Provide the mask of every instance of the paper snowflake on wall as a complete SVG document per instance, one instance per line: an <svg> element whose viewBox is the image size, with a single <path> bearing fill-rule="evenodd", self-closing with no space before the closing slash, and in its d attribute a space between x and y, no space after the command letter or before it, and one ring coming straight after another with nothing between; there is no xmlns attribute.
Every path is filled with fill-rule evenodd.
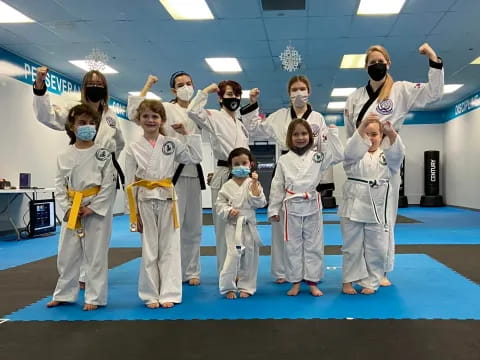
<svg viewBox="0 0 480 360"><path fill-rule="evenodd" d="M93 48L91 53L85 57L87 64L87 65L90 70L94 70L103 71L105 68L108 61L108 57L105 52L99 49Z"/></svg>
<svg viewBox="0 0 480 360"><path fill-rule="evenodd" d="M282 66L285 71L292 72L297 70L301 62L301 56L298 51L293 46L289 45L288 45L285 49L280 55L279 57L282 63Z"/></svg>

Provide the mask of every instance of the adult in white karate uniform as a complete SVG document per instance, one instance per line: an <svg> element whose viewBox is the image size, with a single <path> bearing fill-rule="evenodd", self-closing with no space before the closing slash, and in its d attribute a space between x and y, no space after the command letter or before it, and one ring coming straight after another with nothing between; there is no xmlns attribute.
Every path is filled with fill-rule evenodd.
<svg viewBox="0 0 480 360"><path fill-rule="evenodd" d="M217 271L219 275L225 259L227 249L225 235L225 220L219 217L215 208L215 204L219 191L222 186L228 179L230 172L227 161L230 152L234 149L240 147L249 148L248 143L248 133L237 112L239 108L242 90L240 84L234 81L223 81L218 84L212 84L202 90L197 92L197 94L192 100L188 108L188 116L202 129L208 132L214 157L217 161L214 173L210 183L211 190L212 210L213 223L215 227L217 266ZM218 93L221 106L221 110L209 109L204 109L210 93Z"/></svg>
<svg viewBox="0 0 480 360"><path fill-rule="evenodd" d="M144 129L144 136L127 147L125 168L128 187L130 217L134 219L133 223L142 233L142 260L139 279L139 296L149 308L166 307L171 307L182 300L182 282L180 244L180 233L176 199L176 192L172 182L177 163L191 164L201 162L201 136L197 134L188 134L183 124L177 124L173 125L175 129L185 136L185 142L164 135L164 128L166 120L165 110L161 102L156 100L144 100L138 107L135 120ZM135 217L138 207L139 218Z"/></svg>
<svg viewBox="0 0 480 360"><path fill-rule="evenodd" d="M84 310L94 310L99 306L107 305L108 271L108 250L112 225L112 207L115 197L116 176L109 151L93 143L93 139L99 124L98 114L93 111L88 105L83 104L73 107L67 115L67 132L71 140L71 146L57 157L57 174L55 180L57 202L66 214L62 226L59 243L57 263L59 277L53 296L53 300L46 305L51 308L65 302L75 302L78 296L79 290L78 282L81 263L87 280L85 292L85 305Z"/></svg>
<svg viewBox="0 0 480 360"><path fill-rule="evenodd" d="M259 248L262 244L256 226L256 209L266 206L267 202L261 186L258 180L258 174L253 171L251 179L249 176L254 163L253 157L248 149L242 148L237 148L230 153L228 161L233 177L223 185L219 192L216 204L216 212L226 221L225 234L227 246L227 253L219 279L219 285L220 293L231 299L236 298L237 291L244 298L256 293L259 255Z"/></svg>
<svg viewBox="0 0 480 360"><path fill-rule="evenodd" d="M173 180L178 197L178 208L180 224L182 267L182 281L194 285L200 285L200 250L202 226L202 197L201 190L205 189L205 181L201 164L182 164L178 163L176 169ZM188 133L201 133L194 122L187 116L187 109L194 92L192 79L190 75L183 71L173 73L170 79L170 86L175 98L172 102L163 102L167 119L165 130L167 136L176 138L186 144L186 137L173 129L171 125L176 124L183 124ZM134 119L138 106L145 98L148 92L159 79L150 74L139 96L128 96L128 114L130 119Z"/></svg>
<svg viewBox="0 0 480 360"><path fill-rule="evenodd" d="M291 99L291 107L280 109L271 114L264 120L259 117L258 97L260 92L258 89L252 89L250 96L250 104L240 109L243 116L244 123L251 135L262 136L274 139L277 145L277 152L278 156L289 151L286 143L287 129L292 120L296 118L303 118L308 122L313 132L315 146L320 143L325 141L328 131L324 118L319 112L313 111L311 106L308 102L308 98L311 93L311 87L308 78L304 76L293 76L288 83L288 92ZM276 280L276 282L281 283L285 281L284 246L284 236L283 232L284 224L283 214L281 211L280 216L280 221L272 223L271 268L272 275ZM322 182L321 178L318 182Z"/></svg>
<svg viewBox="0 0 480 360"><path fill-rule="evenodd" d="M393 197L389 196L390 187L389 180L399 172L405 153L405 148L400 137L391 126L389 122L381 124L378 116L372 114L363 119L358 129L348 141L346 146L343 165L347 176L343 191L343 202L339 208L338 214L341 218L343 263L343 292L347 294L357 294L351 283L356 282L363 287L362 294L372 294L377 290L384 275L388 251L389 231L393 231L389 223L391 215L387 213L393 209L387 203Z"/></svg>
<svg viewBox="0 0 480 360"><path fill-rule="evenodd" d="M370 77L369 83L364 87L358 89L347 98L344 114L345 125L348 138L352 136L364 117L372 113L377 114L382 122L389 121L398 133L409 111L413 108L417 108L440 99L443 93L444 81L444 74L442 61L431 47L426 43L419 47L420 54L427 56L429 60L428 83L414 83L406 81L394 81L388 73L391 65L391 59L386 49L378 45L370 47L367 52L365 67ZM396 173L390 181L390 196L389 203L391 207L389 212L393 218L388 220L391 227L389 239L388 256L385 268L385 272L393 271L395 250L394 233L393 229L396 221L398 206L399 190L401 181L400 173ZM386 275L381 284L383 287L391 284Z"/></svg>
<svg viewBox="0 0 480 360"><path fill-rule="evenodd" d="M44 66L37 69L37 77L34 83L33 88L34 95L33 100L33 107L36 118L41 123L52 129L60 131L64 131L69 109L74 106L80 103L84 103L89 105L101 114L101 119L98 131L95 138L95 142L99 147L107 149L112 155L113 163L119 175L123 178L123 174L116 160L119 156L125 144L119 121L115 113L108 105L109 100L108 85L105 77L101 72L94 70L87 72L84 76L81 88L81 97L77 98L67 94L64 95L67 99L65 106L51 104L51 100L45 82L48 72L48 68ZM82 267L80 278L81 287L84 287L85 280L85 272Z"/></svg>
<svg viewBox="0 0 480 360"><path fill-rule="evenodd" d="M330 127L325 146L321 151L317 151L317 146L313 146L313 134L308 122L302 119L295 119L290 123L287 135L287 143L290 151L279 158L276 171L271 186L268 216L272 221L279 221L279 216L283 207L284 217L285 265L286 281L293 283L292 287L287 294L294 296L299 293L301 281L306 281L310 288L310 292L315 296L323 295L316 285L323 276L323 223L321 210L322 206L320 196L316 189L323 172L331 166L343 160L343 148L338 137L338 129Z"/></svg>

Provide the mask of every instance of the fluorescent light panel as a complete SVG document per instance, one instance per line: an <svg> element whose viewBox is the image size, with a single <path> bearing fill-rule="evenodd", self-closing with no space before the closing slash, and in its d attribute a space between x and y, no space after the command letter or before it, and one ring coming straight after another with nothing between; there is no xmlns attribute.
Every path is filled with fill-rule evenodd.
<svg viewBox="0 0 480 360"><path fill-rule="evenodd" d="M477 58L470 63L470 64L479 65L480 65L480 57L477 57Z"/></svg>
<svg viewBox="0 0 480 360"><path fill-rule="evenodd" d="M229 72L241 72L242 70L241 66L236 58L205 58L205 60L212 70L216 72L222 72L220 73Z"/></svg>
<svg viewBox="0 0 480 360"><path fill-rule="evenodd" d="M8 5L2 1L0 1L0 23L30 23L35 22L34 20L26 16L20 12L9 5Z"/></svg>
<svg viewBox="0 0 480 360"><path fill-rule="evenodd" d="M214 17L208 6L204 0L160 0L161 3L170 14L174 20L207 20L214 19Z"/></svg>
<svg viewBox="0 0 480 360"><path fill-rule="evenodd" d="M86 60L69 60L70 63L86 71L90 71L91 70L88 65ZM119 72L108 65L105 65L104 69L101 72L101 73L106 74L115 74Z"/></svg>
<svg viewBox="0 0 480 360"><path fill-rule="evenodd" d="M149 91L146 96L145 98L148 99L156 100L160 100L163 99L154 93ZM127 93L130 95L135 96L139 96L140 94L140 92L138 91L132 91Z"/></svg>
<svg viewBox="0 0 480 360"><path fill-rule="evenodd" d="M448 84L444 85L444 94L449 94L454 92L463 86L463 84Z"/></svg>
<svg viewBox="0 0 480 360"><path fill-rule="evenodd" d="M359 7L357 11L357 15L391 15L400 13L401 10L406 0L361 0Z"/></svg>
<svg viewBox="0 0 480 360"><path fill-rule="evenodd" d="M329 102L327 106L327 109L332 110L343 110L345 108L346 102L344 101L340 101L338 102Z"/></svg>
<svg viewBox="0 0 480 360"><path fill-rule="evenodd" d="M347 54L343 56L340 66L340 68L344 69L351 68L364 68L365 66L365 60L366 54Z"/></svg>
<svg viewBox="0 0 480 360"><path fill-rule="evenodd" d="M355 88L334 88L331 93L331 96L334 97L347 97L357 89Z"/></svg>

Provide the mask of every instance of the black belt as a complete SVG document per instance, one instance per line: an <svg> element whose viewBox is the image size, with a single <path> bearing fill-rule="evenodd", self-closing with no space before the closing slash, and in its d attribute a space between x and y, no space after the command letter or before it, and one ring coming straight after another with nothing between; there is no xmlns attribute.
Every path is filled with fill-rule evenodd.
<svg viewBox="0 0 480 360"><path fill-rule="evenodd" d="M196 166L199 182L200 180L200 186L201 190L205 190L207 188L206 187L203 170L201 166L201 164L196 164ZM177 182L185 166L186 165L180 163L177 168L172 179L172 182L175 186Z"/></svg>
<svg viewBox="0 0 480 360"><path fill-rule="evenodd" d="M217 160L217 166L225 167L229 167L228 161L224 160Z"/></svg>
<svg viewBox="0 0 480 360"><path fill-rule="evenodd" d="M377 181L375 180L367 180L361 179L350 177L346 178L349 180L350 180L367 184L373 187L377 185Z"/></svg>
<svg viewBox="0 0 480 360"><path fill-rule="evenodd" d="M111 153L112 157L112 161L114 166L116 170L122 186L122 188L125 188L125 176L117 160L114 152ZM117 182L117 184L117 190L119 187Z"/></svg>
<svg viewBox="0 0 480 360"><path fill-rule="evenodd" d="M289 152L289 150L282 150L281 153L281 155L283 155Z"/></svg>

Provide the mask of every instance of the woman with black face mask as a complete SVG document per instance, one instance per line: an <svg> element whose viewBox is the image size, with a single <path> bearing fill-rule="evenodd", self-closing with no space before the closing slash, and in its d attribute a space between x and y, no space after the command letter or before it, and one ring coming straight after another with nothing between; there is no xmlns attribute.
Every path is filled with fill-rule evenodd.
<svg viewBox="0 0 480 360"><path fill-rule="evenodd" d="M440 99L443 93L444 79L443 63L429 44L425 43L418 48L420 54L429 58L428 83L415 83L404 81L394 81L388 72L391 65L391 59L386 49L379 45L372 46L366 51L365 66L370 79L366 86L359 88L348 97L344 113L344 120L348 139L352 136L364 118L368 120L378 120L382 123L389 122L398 133L407 115L412 108L418 108ZM392 284L386 277L386 273L393 270L394 258L394 242L393 231L397 216L399 192L401 180L399 172L390 178L390 188L388 200L388 214L390 229L387 233L389 245L385 268L385 278L381 281L381 286L388 286Z"/></svg>
<svg viewBox="0 0 480 360"><path fill-rule="evenodd" d="M37 76L33 86L34 98L33 105L35 116L39 122L55 130L65 131L65 127L68 117L69 110L80 102L88 105L101 114L101 118L97 133L94 139L95 144L107 150L112 154L112 159L118 174L123 184L123 174L117 160L125 144L118 119L114 111L108 105L109 96L107 82L105 77L101 72L94 70L87 72L84 77L82 82L80 99L76 98L67 98L67 102L71 103L65 106L52 105L45 82L48 74L48 67L44 66L37 69ZM80 279L80 287L83 289L85 281L85 273L82 265ZM112 211L109 211L110 219L104 219L111 224Z"/></svg>
<svg viewBox="0 0 480 360"><path fill-rule="evenodd" d="M219 274L223 266L226 255L227 249L225 237L225 228L226 222L221 217L217 216L215 204L217 199L218 193L223 184L228 180L230 173L229 165L227 160L230 153L233 149L241 147L249 149L248 133L240 118L239 112L242 89L239 83L231 80L219 82L218 85L214 83L202 90L198 91L196 96L191 101L187 110L189 118L195 122L197 126L208 132L214 156L217 161L214 173L210 185L211 189L212 213L215 230L216 240L217 270ZM221 106L221 110L210 109L206 110L205 108L208 98L208 94L218 93L219 101Z"/></svg>

